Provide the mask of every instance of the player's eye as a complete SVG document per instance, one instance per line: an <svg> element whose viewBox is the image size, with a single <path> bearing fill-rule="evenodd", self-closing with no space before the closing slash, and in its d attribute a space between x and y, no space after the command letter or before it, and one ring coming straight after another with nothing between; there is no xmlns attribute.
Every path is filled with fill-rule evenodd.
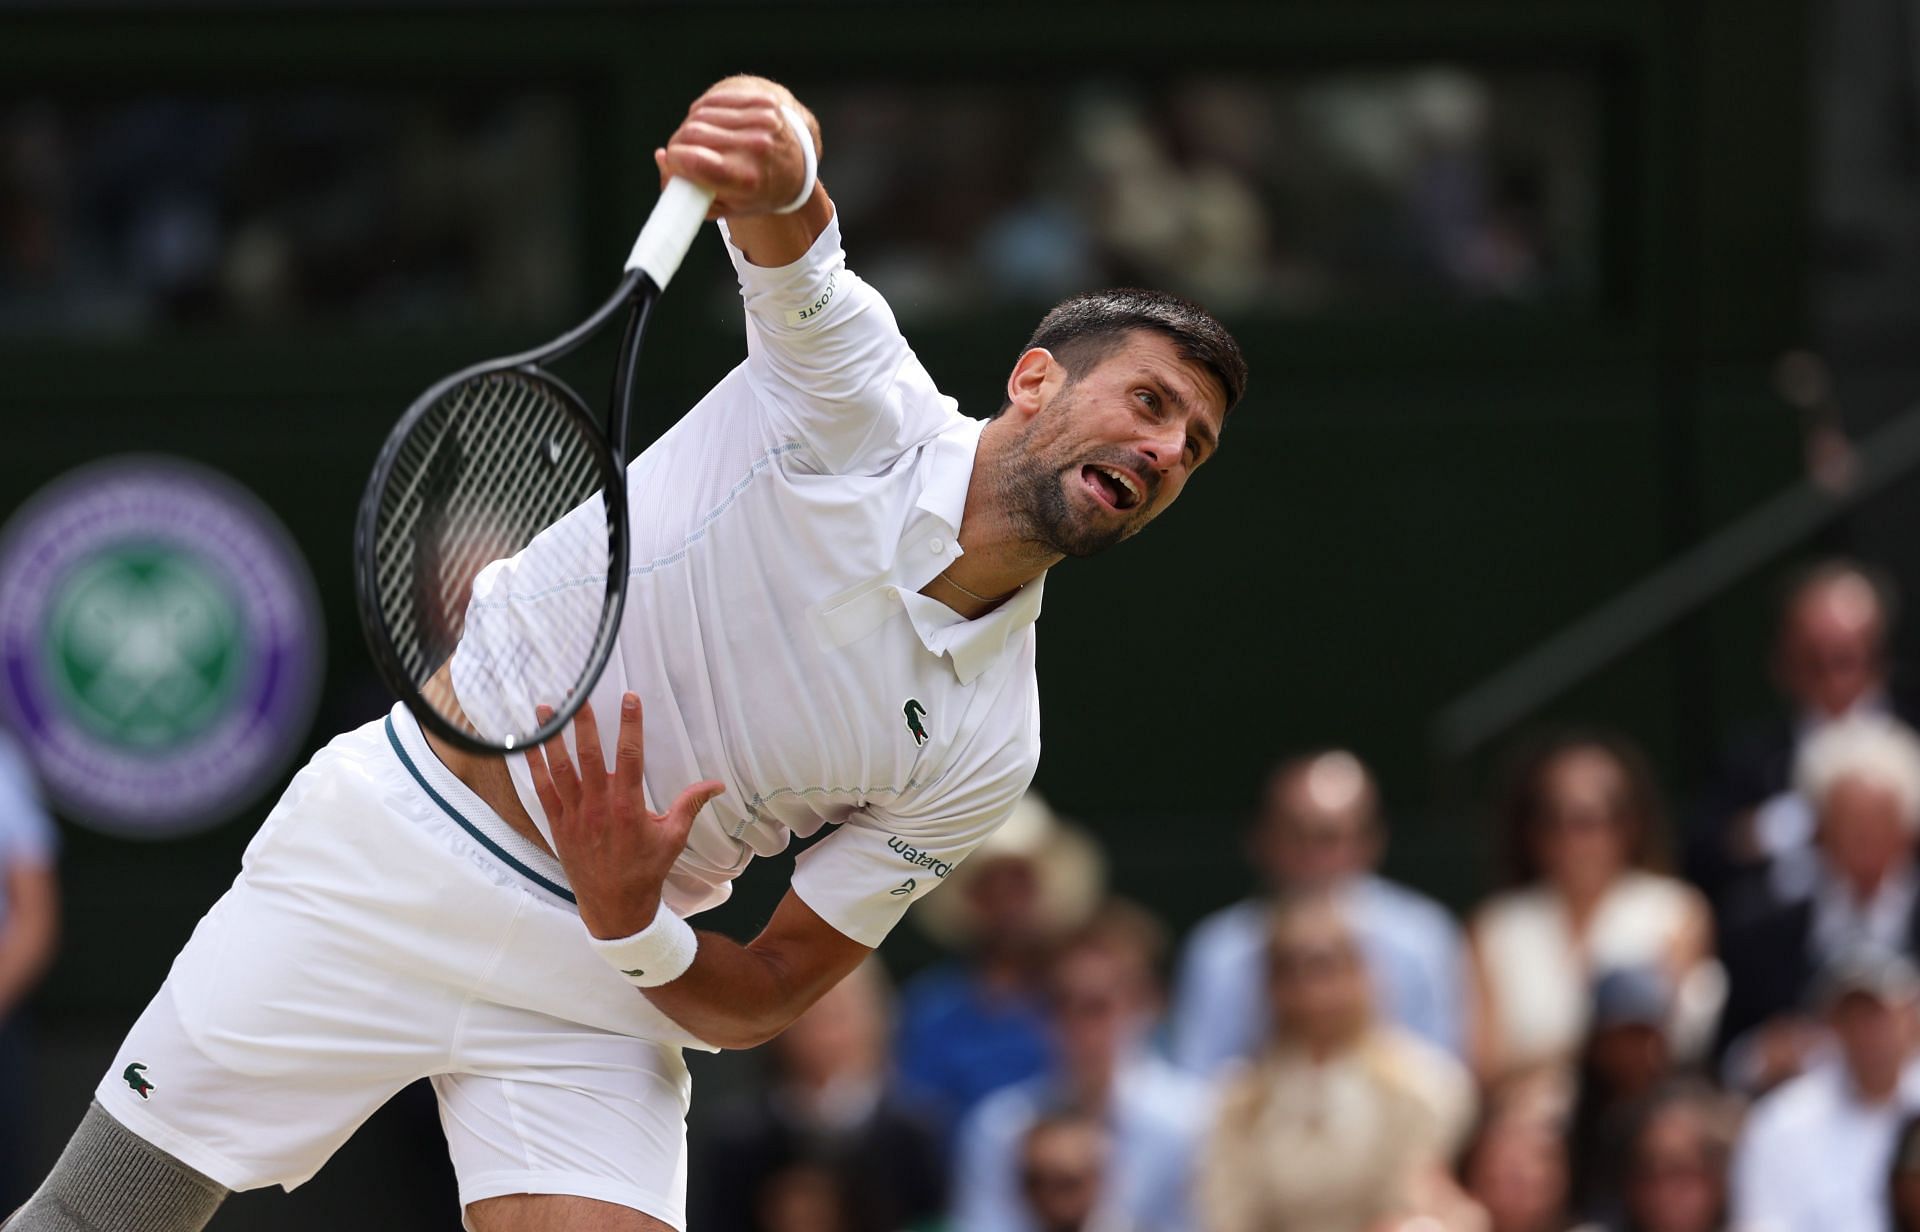
<svg viewBox="0 0 1920 1232"><path fill-rule="evenodd" d="M1158 411L1160 403L1157 395L1151 390L1143 388L1135 391L1136 397L1151 411Z"/></svg>

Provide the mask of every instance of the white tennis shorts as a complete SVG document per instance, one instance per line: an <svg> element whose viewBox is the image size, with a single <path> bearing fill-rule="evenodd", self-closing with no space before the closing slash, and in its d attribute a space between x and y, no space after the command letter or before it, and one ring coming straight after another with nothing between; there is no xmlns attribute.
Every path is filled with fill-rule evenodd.
<svg viewBox="0 0 1920 1232"><path fill-rule="evenodd" d="M698 1044L592 952L556 860L512 831L435 758L410 715L400 706L391 715L336 739L299 772L247 850L239 877L197 927L95 1091L103 1107L129 1129L232 1190L296 1185L310 1178L371 1113L411 1080L432 1079L464 1206L486 1198L517 1193L569 1194L622 1204L684 1229L685 1117L691 1086L679 1049Z"/></svg>

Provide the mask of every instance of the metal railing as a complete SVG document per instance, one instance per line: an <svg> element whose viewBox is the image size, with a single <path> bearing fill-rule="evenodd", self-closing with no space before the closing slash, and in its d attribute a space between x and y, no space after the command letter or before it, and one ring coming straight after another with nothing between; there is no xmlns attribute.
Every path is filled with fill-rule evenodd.
<svg viewBox="0 0 1920 1232"><path fill-rule="evenodd" d="M1920 406L1915 406L1852 445L1854 463L1843 487L1803 478L1630 586L1459 695L1437 713L1429 728L1429 746L1438 766L1454 765L1534 714L1551 701L1689 615L1739 580L1920 467Z"/></svg>

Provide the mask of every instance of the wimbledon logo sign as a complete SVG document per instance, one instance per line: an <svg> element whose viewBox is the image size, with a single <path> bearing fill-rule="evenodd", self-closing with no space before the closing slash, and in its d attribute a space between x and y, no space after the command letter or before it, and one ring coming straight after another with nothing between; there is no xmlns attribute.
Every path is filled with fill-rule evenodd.
<svg viewBox="0 0 1920 1232"><path fill-rule="evenodd" d="M109 832L147 836L178 834L216 824L267 786L291 756L311 719L319 673L320 620L311 577L281 525L250 493L215 472L176 459L113 459L68 473L32 498L0 534L0 698L61 811Z"/></svg>

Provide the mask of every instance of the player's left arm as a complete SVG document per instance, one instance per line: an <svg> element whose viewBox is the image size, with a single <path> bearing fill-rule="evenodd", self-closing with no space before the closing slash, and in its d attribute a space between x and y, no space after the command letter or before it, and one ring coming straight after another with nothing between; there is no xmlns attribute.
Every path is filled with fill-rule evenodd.
<svg viewBox="0 0 1920 1232"><path fill-rule="evenodd" d="M678 979L642 991L661 1011L695 1036L721 1048L751 1048L776 1036L873 952L824 921L790 889L761 933L744 945L715 932L697 930L699 946L694 964Z"/></svg>
<svg viewBox="0 0 1920 1232"><path fill-rule="evenodd" d="M552 830L553 845L572 886L584 925L593 937L608 940L630 937L649 927L661 909L661 890L700 809L723 789L719 782L703 781L684 790L665 813L655 814L644 805L642 715L637 695L624 696L613 772L605 769L592 707L584 705L575 721L579 768L559 737L528 751L528 767ZM700 932L692 966L671 982L637 990L694 1036L721 1048L749 1048L775 1036L872 952L825 921L790 891L760 934L745 946L713 932Z"/></svg>

